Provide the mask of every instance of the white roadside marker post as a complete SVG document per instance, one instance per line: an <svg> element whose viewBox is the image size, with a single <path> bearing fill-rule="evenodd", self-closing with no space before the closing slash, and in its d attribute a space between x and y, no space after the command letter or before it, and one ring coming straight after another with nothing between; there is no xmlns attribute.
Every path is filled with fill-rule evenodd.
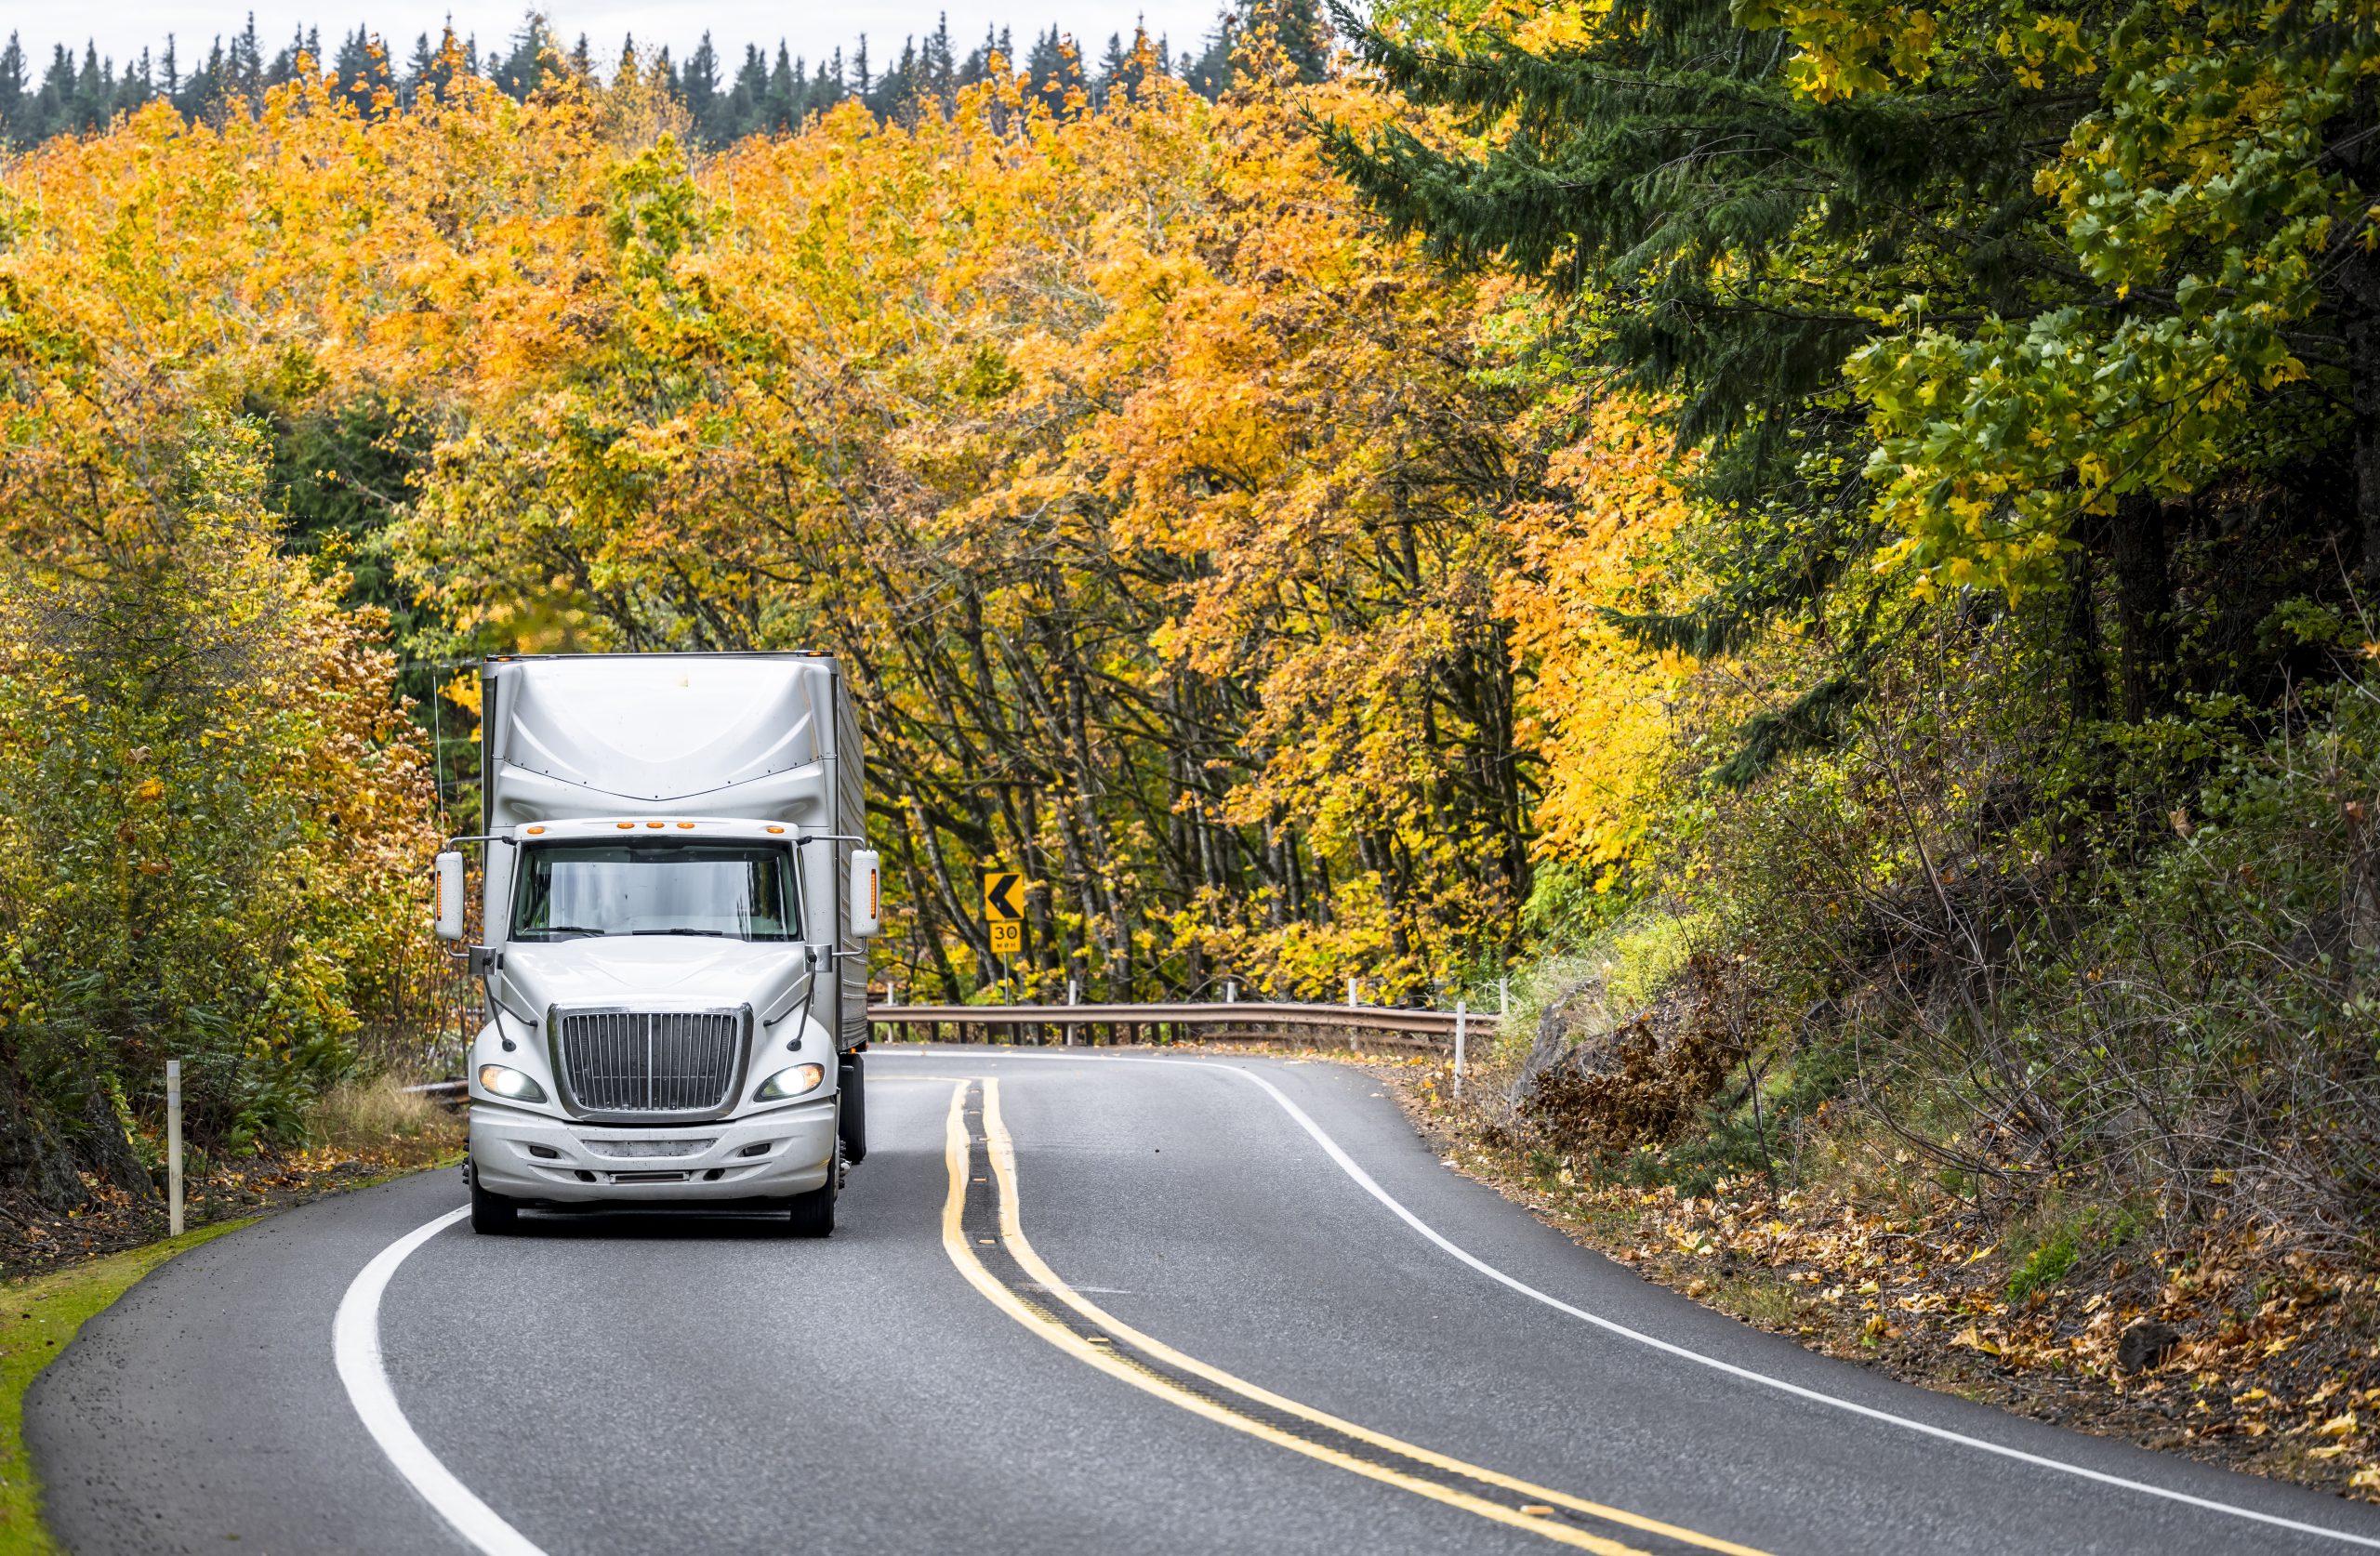
<svg viewBox="0 0 2380 1556"><path fill-rule="evenodd" d="M1499 1016L1509 1015L1509 977L1499 977Z"/></svg>
<svg viewBox="0 0 2380 1556"><path fill-rule="evenodd" d="M1453 1097L1459 1101L1461 1095L1462 1080L1465 1065L1466 1026L1466 1000L1458 997L1456 1011L1453 1077Z"/></svg>
<svg viewBox="0 0 2380 1556"><path fill-rule="evenodd" d="M166 1113L169 1211L169 1235L179 1236L185 1232L184 1180L182 1153L182 1114L180 1061L169 1059L166 1062Z"/></svg>
<svg viewBox="0 0 2380 1556"><path fill-rule="evenodd" d="M1078 979L1070 976L1067 981L1066 1003L1071 1008L1078 1003ZM1064 1046L1075 1046L1078 1035L1075 1027L1070 1022L1065 1029Z"/></svg>

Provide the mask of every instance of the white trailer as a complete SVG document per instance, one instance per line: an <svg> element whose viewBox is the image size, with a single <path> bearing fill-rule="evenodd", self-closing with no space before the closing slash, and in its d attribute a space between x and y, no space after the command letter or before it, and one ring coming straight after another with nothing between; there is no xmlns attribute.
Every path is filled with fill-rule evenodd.
<svg viewBox="0 0 2380 1556"><path fill-rule="evenodd" d="M487 1019L469 1056L469 1154L465 1166L475 1231L510 1232L522 1208L582 1209L628 1205L775 1211L795 1234L827 1235L844 1170L866 1154L863 1054L866 1042L865 941L878 929L879 861L865 846L863 751L847 688L833 657L802 653L493 656L482 666L483 816L483 940L469 955L486 993ZM438 935L466 936L464 857L452 846L438 858Z"/></svg>

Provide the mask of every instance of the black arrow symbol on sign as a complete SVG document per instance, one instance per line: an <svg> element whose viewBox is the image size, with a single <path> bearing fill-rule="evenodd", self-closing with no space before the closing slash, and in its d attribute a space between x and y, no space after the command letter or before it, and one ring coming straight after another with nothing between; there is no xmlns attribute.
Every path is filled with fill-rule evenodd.
<svg viewBox="0 0 2380 1556"><path fill-rule="evenodd" d="M1017 920L1023 917L1023 906L1021 895L1022 876L1015 873L996 873L987 877L985 888L985 899L987 910L993 917L1004 920Z"/></svg>

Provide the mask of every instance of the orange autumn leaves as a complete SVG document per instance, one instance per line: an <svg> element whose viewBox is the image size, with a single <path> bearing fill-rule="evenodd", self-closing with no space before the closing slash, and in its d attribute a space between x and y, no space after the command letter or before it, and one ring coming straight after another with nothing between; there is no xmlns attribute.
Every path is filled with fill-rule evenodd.
<svg viewBox="0 0 2380 1556"><path fill-rule="evenodd" d="M1578 394L1544 410L1505 333L1528 300L1505 284L1451 277L1383 231L1329 170L1308 114L1359 125L1402 110L1369 89L1269 79L1212 105L1163 79L1095 114L1058 117L1009 80L891 125L847 107L796 134L692 157L646 84L560 83L522 102L465 77L443 99L367 119L315 80L206 126L153 109L93 139L58 143L0 169L0 371L31 438L7 477L18 544L68 558L88 536L65 515L92 468L126 522L155 498L188 416L213 406L379 403L423 457L385 535L403 581L447 625L453 647L837 646L866 666L892 791L992 849L1048 861L1060 931L1150 956L1187 943L1294 986L1335 986L1340 963L1379 965L1418 983L1464 945L1504 938L1527 849L1607 869L1630 856L1668 758L1665 696L1683 666L1637 653L1604 619L1684 512L1642 407ZM1327 915L1181 861L1219 826L1309 851ZM984 771L1025 774L1049 803L994 814L964 788ZM1134 802L1119 743L1181 738Z"/></svg>

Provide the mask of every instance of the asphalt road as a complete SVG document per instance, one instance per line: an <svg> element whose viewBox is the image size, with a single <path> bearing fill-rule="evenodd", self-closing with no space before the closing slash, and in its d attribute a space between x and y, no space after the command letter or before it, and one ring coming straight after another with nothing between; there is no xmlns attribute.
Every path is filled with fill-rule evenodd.
<svg viewBox="0 0 2380 1556"><path fill-rule="evenodd" d="M870 1056L870 1158L853 1174L831 1241L793 1242L751 1220L538 1217L522 1236L492 1240L452 1224L390 1250L463 1202L455 1172L430 1174L284 1214L183 1255L89 1325L28 1396L27 1429L55 1530L73 1552L1399 1552L2105 1553L2334 1552L2380 1548L2375 1510L2062 1431L1814 1356L1646 1285L1436 1163L1368 1075L1329 1063L892 1048ZM343 1376L333 1324L350 1303Z"/></svg>

